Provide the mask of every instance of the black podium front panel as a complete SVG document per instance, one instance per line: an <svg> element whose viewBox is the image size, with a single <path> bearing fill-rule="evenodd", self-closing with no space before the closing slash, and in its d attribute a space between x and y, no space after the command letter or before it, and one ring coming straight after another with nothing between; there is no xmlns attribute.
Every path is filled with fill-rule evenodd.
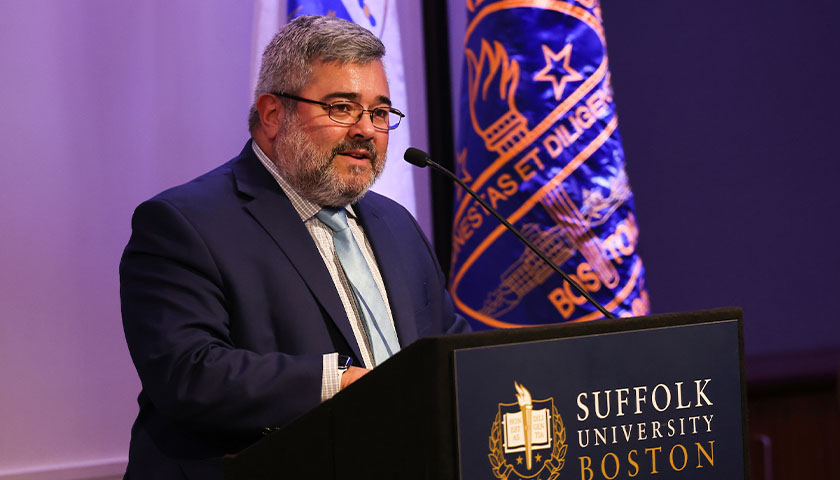
<svg viewBox="0 0 840 480"><path fill-rule="evenodd" d="M462 479L608 480L630 478L709 479L744 479L745 464L739 319L589 335L530 342L462 349L454 351L460 475Z"/></svg>

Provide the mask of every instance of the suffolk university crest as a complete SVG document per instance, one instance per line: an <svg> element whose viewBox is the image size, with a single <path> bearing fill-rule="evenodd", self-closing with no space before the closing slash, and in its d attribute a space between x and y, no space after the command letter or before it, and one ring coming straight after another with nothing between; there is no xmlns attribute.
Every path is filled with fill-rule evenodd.
<svg viewBox="0 0 840 480"><path fill-rule="evenodd" d="M488 455L494 476L502 480L525 479L555 480L564 466L567 449L566 440L566 432L563 422L554 405L553 398L542 400L533 400L529 391L523 386L515 382L517 403L501 403L491 429L489 440L490 453Z"/></svg>
<svg viewBox="0 0 840 480"><path fill-rule="evenodd" d="M456 173L607 308L620 315L645 315L649 309L642 262L636 253L638 233L618 129L598 0L570 2L538 0L466 0L468 16ZM599 318L600 313L498 224L471 198L458 193L455 201L451 289L456 306L478 329L527 325Z"/></svg>

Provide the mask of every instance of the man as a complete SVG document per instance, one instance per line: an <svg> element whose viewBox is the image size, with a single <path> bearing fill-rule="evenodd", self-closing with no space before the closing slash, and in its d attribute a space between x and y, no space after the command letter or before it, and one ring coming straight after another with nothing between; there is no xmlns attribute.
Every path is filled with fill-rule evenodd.
<svg viewBox="0 0 840 480"><path fill-rule="evenodd" d="M127 479L221 478L221 456L241 449L259 439L265 427L282 426L335 394L420 336L465 331L466 321L454 314L444 278L428 244L412 216L393 201L367 191L384 167L389 131L397 126L402 114L390 105L388 86L381 59L385 46L367 30L339 18L306 16L294 20L275 37L265 51L249 123L252 138L237 158L188 183L167 191L138 206L132 221L132 234L120 266L123 320L127 342L142 383L139 415L133 427Z"/></svg>

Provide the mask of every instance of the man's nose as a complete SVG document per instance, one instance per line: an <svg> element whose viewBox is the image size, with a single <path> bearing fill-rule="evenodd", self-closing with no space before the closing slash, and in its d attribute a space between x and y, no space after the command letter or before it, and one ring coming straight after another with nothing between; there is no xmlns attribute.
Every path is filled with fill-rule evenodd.
<svg viewBox="0 0 840 480"><path fill-rule="evenodd" d="M370 112L364 111L366 112L362 112L361 117L355 125L352 125L348 133L351 138L358 138L371 139L377 131L373 125Z"/></svg>

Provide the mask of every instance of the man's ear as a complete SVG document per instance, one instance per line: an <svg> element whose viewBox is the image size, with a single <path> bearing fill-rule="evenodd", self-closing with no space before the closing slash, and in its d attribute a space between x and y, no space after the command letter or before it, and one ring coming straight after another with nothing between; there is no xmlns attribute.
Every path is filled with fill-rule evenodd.
<svg viewBox="0 0 840 480"><path fill-rule="evenodd" d="M260 120L260 128L263 134L268 140L273 141L279 133L285 114L285 109L280 99L273 95L266 93L259 96L256 102L257 109Z"/></svg>

